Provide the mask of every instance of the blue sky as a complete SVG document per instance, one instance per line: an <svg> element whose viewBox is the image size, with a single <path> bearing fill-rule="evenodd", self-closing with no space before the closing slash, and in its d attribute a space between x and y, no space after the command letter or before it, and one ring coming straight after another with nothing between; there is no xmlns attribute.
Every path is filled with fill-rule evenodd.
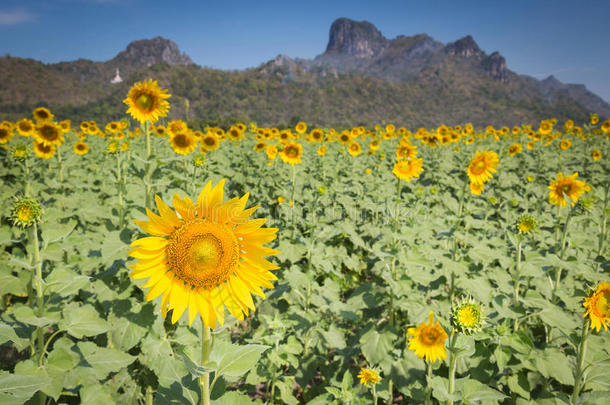
<svg viewBox="0 0 610 405"><path fill-rule="evenodd" d="M138 0L1 0L0 5L0 53L33 58L48 63L85 58L99 61L111 59L132 40L162 36L172 40L198 64L224 69L240 69L256 66L282 53L292 57L312 58L325 51L331 22L340 17L370 21L387 37L425 33L446 44L468 34L472 35L482 49L488 53L498 50L506 59L508 68L516 72L542 78L552 74L566 83L581 83L610 102L610 1L602 0L571 1L567 0L463 1L370 1L316 0L292 2L288 1L233 1L224 3L199 0L176 1Z"/></svg>

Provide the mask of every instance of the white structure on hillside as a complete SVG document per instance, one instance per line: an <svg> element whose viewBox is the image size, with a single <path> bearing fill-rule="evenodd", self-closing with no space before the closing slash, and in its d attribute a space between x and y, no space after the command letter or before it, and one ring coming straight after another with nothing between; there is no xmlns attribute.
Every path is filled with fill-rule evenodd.
<svg viewBox="0 0 610 405"><path fill-rule="evenodd" d="M119 68L117 68L115 77L111 80L111 83L116 84L114 83L119 83L123 81L121 77L120 76L119 72Z"/></svg>

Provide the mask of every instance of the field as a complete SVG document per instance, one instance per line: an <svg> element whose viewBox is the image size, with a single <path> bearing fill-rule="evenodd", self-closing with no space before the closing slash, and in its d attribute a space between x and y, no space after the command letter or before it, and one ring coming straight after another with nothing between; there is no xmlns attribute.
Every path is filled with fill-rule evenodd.
<svg viewBox="0 0 610 405"><path fill-rule="evenodd" d="M406 129L383 123L373 128L308 128L305 122L293 128L261 128L252 123L237 123L229 128L190 128L182 121L165 119L163 92L148 82L131 100L125 119L114 123L58 121L43 107L21 121L0 124L2 200L0 275L1 312L0 333L0 403L5 404L112 404L299 404L444 403L523 404L606 403L610 397L610 285L608 248L610 121L601 122L594 114L587 123L545 121L513 128L474 128L470 125Z"/></svg>

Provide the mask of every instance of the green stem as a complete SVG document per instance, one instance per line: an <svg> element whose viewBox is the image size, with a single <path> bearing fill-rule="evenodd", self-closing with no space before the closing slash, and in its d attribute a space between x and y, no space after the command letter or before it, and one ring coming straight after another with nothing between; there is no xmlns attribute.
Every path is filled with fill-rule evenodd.
<svg viewBox="0 0 610 405"><path fill-rule="evenodd" d="M604 203L602 211L601 226L598 242L597 257L601 256L602 252L603 252L606 233L607 220L606 211L608 205L610 186L610 181L606 185L605 192ZM599 268L601 262L597 261L596 266L596 272Z"/></svg>
<svg viewBox="0 0 610 405"><path fill-rule="evenodd" d="M568 227L571 217L571 209L567 215L565 224L564 225L561 237L560 246L560 259L563 260L565 252L566 244L566 240ZM556 270L555 278L555 282L553 290L553 296L554 296L559 286L561 278L562 268L558 267Z"/></svg>
<svg viewBox="0 0 610 405"><path fill-rule="evenodd" d="M399 213L401 194L401 188L402 190L401 183L401 179L397 177L396 201L395 213L395 217L396 225L398 225L399 221Z"/></svg>
<svg viewBox="0 0 610 405"><path fill-rule="evenodd" d="M40 252L37 223L34 223L31 229L31 235L34 247L33 253L35 266L35 273L33 273L33 284L36 288L37 302L38 316L42 318L44 311L44 301L42 281L42 258ZM36 337L39 364L42 363L45 347L44 342L44 331L42 327L37 327L36 330L37 339ZM46 401L46 395L40 391L39 396L41 405L44 405Z"/></svg>
<svg viewBox="0 0 610 405"><path fill-rule="evenodd" d="M292 185L291 198L289 202L289 205L291 202L292 206L291 208L292 212L292 234L291 239L294 239L295 235L296 228L295 221L295 207L296 205L294 199L296 184L296 166L291 164L292 168Z"/></svg>
<svg viewBox="0 0 610 405"><path fill-rule="evenodd" d="M154 401L153 392L153 390L151 386L148 386L146 390L146 399L145 401L146 405L153 405Z"/></svg>
<svg viewBox="0 0 610 405"><path fill-rule="evenodd" d="M210 340L211 342L211 332L209 327L205 325L202 318L202 350L201 363L204 367L209 361L209 356L211 349ZM199 384L201 392L201 405L210 405L210 389L209 372L204 375L199 377Z"/></svg>
<svg viewBox="0 0 610 405"><path fill-rule="evenodd" d="M63 165L61 156L61 152L60 147L57 147L57 157L59 168L59 179L60 183L63 183L63 177L64 179L63 172Z"/></svg>
<svg viewBox="0 0 610 405"><path fill-rule="evenodd" d="M145 124L146 142L146 152L145 175L145 183L146 181L145 190L145 207L150 209L152 202L152 196L151 177L152 175L150 171L151 165L150 159L152 154L151 147L151 134L149 128L149 123L147 120Z"/></svg>
<svg viewBox="0 0 610 405"><path fill-rule="evenodd" d="M431 383L432 377L432 363L429 361L426 362L427 366L427 381L426 394L426 398L425 403L428 404L432 404L431 399L432 387Z"/></svg>
<svg viewBox="0 0 610 405"><path fill-rule="evenodd" d="M388 386L389 394L389 398L387 403L390 405L393 403L393 382L390 378Z"/></svg>
<svg viewBox="0 0 610 405"><path fill-rule="evenodd" d="M123 228L124 207L123 198L123 188L121 160L121 153L116 153L117 171L117 184L118 198L119 212L118 210L119 216L119 229Z"/></svg>
<svg viewBox="0 0 610 405"><path fill-rule="evenodd" d="M458 356L455 351L455 346L457 335L453 331L450 338L449 347L449 368L448 377L449 379L448 392L451 396L454 392L455 386L455 370ZM448 405L452 405L454 400L450 399L447 402Z"/></svg>
<svg viewBox="0 0 610 405"><path fill-rule="evenodd" d="M25 188L24 193L25 197L28 197L30 193L30 168L28 164L28 159L26 158L24 162L25 176Z"/></svg>
<svg viewBox="0 0 610 405"><path fill-rule="evenodd" d="M58 334L62 332L61 330L58 330L52 334L47 340L42 350L41 354L39 358L39 366L42 367L43 365L43 359L45 354L46 354L48 347L50 343Z"/></svg>
<svg viewBox="0 0 610 405"><path fill-rule="evenodd" d="M574 388L571 400L571 404L575 405L578 403L578 399L581 388L582 379L584 371L584 363L586 355L587 343L587 338L589 334L589 320L585 319L578 352L577 365Z"/></svg>
<svg viewBox="0 0 610 405"><path fill-rule="evenodd" d="M376 384L373 384L372 391L373 389L373 393L374 401L373 405L377 405L377 399Z"/></svg>
<svg viewBox="0 0 610 405"><path fill-rule="evenodd" d="M520 276L521 261L522 251L522 244L520 238L517 246L517 253L516 262L515 273L513 277L513 285L514 289L513 294L513 304L516 308L519 304L519 298ZM514 321L514 331L517 331L519 326L519 319L516 318Z"/></svg>

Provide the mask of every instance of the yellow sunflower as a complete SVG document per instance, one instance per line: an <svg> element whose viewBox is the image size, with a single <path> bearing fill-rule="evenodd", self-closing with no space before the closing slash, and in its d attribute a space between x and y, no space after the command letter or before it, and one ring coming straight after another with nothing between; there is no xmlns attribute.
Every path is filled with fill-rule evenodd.
<svg viewBox="0 0 610 405"><path fill-rule="evenodd" d="M16 127L18 133L23 136L31 136L34 130L34 123L30 120L26 118L23 118L17 122Z"/></svg>
<svg viewBox="0 0 610 405"><path fill-rule="evenodd" d="M362 368L357 376L360 380L360 384L363 385L372 384L374 385L378 383L381 379L376 371L372 369L364 368Z"/></svg>
<svg viewBox="0 0 610 405"><path fill-rule="evenodd" d="M211 132L208 132L201 140L202 145L205 149L207 151L212 151L218 149L219 145L219 140L217 136Z"/></svg>
<svg viewBox="0 0 610 405"><path fill-rule="evenodd" d="M317 128L316 128L312 130L309 135L310 141L317 142L323 141L324 135L321 129Z"/></svg>
<svg viewBox="0 0 610 405"><path fill-rule="evenodd" d="M269 160L273 160L277 157L278 151L277 147L274 145L269 145L266 147L266 151L267 159Z"/></svg>
<svg viewBox="0 0 610 405"><path fill-rule="evenodd" d="M295 129L299 134L303 134L307 130L307 126L306 123L302 122L298 122L295 128Z"/></svg>
<svg viewBox="0 0 610 405"><path fill-rule="evenodd" d="M513 157L514 156L521 153L522 151L522 145L519 143L515 143L510 146L507 151L509 156Z"/></svg>
<svg viewBox="0 0 610 405"><path fill-rule="evenodd" d="M417 146L413 145L409 142L410 143L401 143L397 149L396 154L396 156L398 160L409 159L415 158L417 155Z"/></svg>
<svg viewBox="0 0 610 405"><path fill-rule="evenodd" d="M39 107L35 109L34 109L32 114L34 119L37 123L43 123L41 122L51 121L54 117L54 116L50 111L50 110L44 107Z"/></svg>
<svg viewBox="0 0 610 405"><path fill-rule="evenodd" d="M326 147L325 145L318 147L317 151L316 151L319 156L325 156L326 154Z"/></svg>
<svg viewBox="0 0 610 405"><path fill-rule="evenodd" d="M232 126L232 128L231 126L227 132L227 135L231 140L238 141L241 139L242 135L242 131L239 130L239 128Z"/></svg>
<svg viewBox="0 0 610 405"><path fill-rule="evenodd" d="M343 131L339 136L339 142L343 145L348 145L351 141L352 138L351 137L350 133L346 131Z"/></svg>
<svg viewBox="0 0 610 405"><path fill-rule="evenodd" d="M0 123L0 144L5 144L7 143L12 139L13 135L13 130L7 125L1 125Z"/></svg>
<svg viewBox="0 0 610 405"><path fill-rule="evenodd" d="M598 149L594 149L596 150L593 150L591 155L592 155L593 160L597 161L601 159L602 155L601 151Z"/></svg>
<svg viewBox="0 0 610 405"><path fill-rule="evenodd" d="M280 153L280 156L283 161L292 165L301 163L302 150L302 146L298 143L294 142L290 142L284 147Z"/></svg>
<svg viewBox="0 0 610 405"><path fill-rule="evenodd" d="M570 199L571 204L573 207L578 200L587 190L587 186L584 181L576 180L578 173L576 172L569 176L565 176L560 172L557 176L557 180L551 180L549 187L549 199L550 203L563 207L567 206L566 196Z"/></svg>
<svg viewBox="0 0 610 405"><path fill-rule="evenodd" d="M259 142L255 144L254 149L257 152L261 152L265 150L267 145L265 142Z"/></svg>
<svg viewBox="0 0 610 405"><path fill-rule="evenodd" d="M62 144L64 140L64 136L60 127L56 123L48 121L40 124L35 127L34 137L38 140L37 141L49 146L57 146Z"/></svg>
<svg viewBox="0 0 610 405"><path fill-rule="evenodd" d="M75 143L73 147L74 152L79 155L83 155L87 154L90 150L90 148L88 144L84 142L80 141L76 143Z"/></svg>
<svg viewBox="0 0 610 405"><path fill-rule="evenodd" d="M424 322L415 328L409 328L407 334L409 338L409 350L413 350L420 359L425 357L425 361L432 362L445 359L447 355L444 344L444 341L449 337L438 321L434 324L433 314L430 310L428 323Z"/></svg>
<svg viewBox="0 0 610 405"><path fill-rule="evenodd" d="M34 143L33 141L33 147L35 154L39 157L44 159L48 159L52 158L55 154L56 150L55 146L51 145L45 144L44 143L35 141Z"/></svg>
<svg viewBox="0 0 610 405"><path fill-rule="evenodd" d="M499 162L497 153L492 151L487 151L479 152L477 151L467 168L467 173L472 183L483 184L493 177L492 173L496 173L497 172L496 168Z"/></svg>
<svg viewBox="0 0 610 405"><path fill-rule="evenodd" d="M185 155L189 154L194 151L197 145L197 140L190 130L184 132L175 134L170 136L170 145L174 152L180 154Z"/></svg>
<svg viewBox="0 0 610 405"><path fill-rule="evenodd" d="M276 250L262 246L276 238L277 228L263 228L266 218L248 220L258 206L244 210L249 194L223 202L223 189L225 181L221 180L214 188L209 181L194 204L187 196L183 200L176 194L173 198L174 211L155 195L159 216L147 209L148 221L135 221L144 231L152 235L134 241L129 255L140 260L130 267L134 270L130 275L133 279L150 278L144 287L149 289L145 300L150 301L162 295L161 308L164 318L169 310L173 310L171 320L174 324L188 308L188 320L191 325L198 312L205 326L213 328L224 323L225 306L234 317L241 320L256 308L251 293L265 297L261 287L273 288L271 281L277 279L271 271L278 268L263 257L280 253Z"/></svg>
<svg viewBox="0 0 610 405"><path fill-rule="evenodd" d="M484 184L482 183L477 183L471 182L469 188L470 186L470 190L473 195L480 195L484 190Z"/></svg>
<svg viewBox="0 0 610 405"><path fill-rule="evenodd" d="M610 321L610 283L603 282L598 285L596 290L588 297L584 301L583 305L587 310L584 316L585 317L589 316L591 330L595 328L598 333L603 325L604 331L608 330L607 325Z"/></svg>
<svg viewBox="0 0 610 405"><path fill-rule="evenodd" d="M153 124L161 117L165 117L169 110L170 106L166 99L170 97L166 90L160 89L156 81L149 79L148 81L138 82L131 87L126 98L123 102L129 106L127 112L136 120L143 124L148 121Z"/></svg>
<svg viewBox="0 0 610 405"><path fill-rule="evenodd" d="M562 139L560 143L560 147L562 150L566 150L570 148L572 144L570 140L566 139Z"/></svg>
<svg viewBox="0 0 610 405"><path fill-rule="evenodd" d="M358 142L354 141L349 146L348 151L351 156L358 156L361 152L361 146Z"/></svg>
<svg viewBox="0 0 610 405"><path fill-rule="evenodd" d="M419 178L420 174L423 170L423 161L420 157L415 159L403 160L398 161L394 166L392 173L396 175L400 179L410 182L411 178Z"/></svg>

